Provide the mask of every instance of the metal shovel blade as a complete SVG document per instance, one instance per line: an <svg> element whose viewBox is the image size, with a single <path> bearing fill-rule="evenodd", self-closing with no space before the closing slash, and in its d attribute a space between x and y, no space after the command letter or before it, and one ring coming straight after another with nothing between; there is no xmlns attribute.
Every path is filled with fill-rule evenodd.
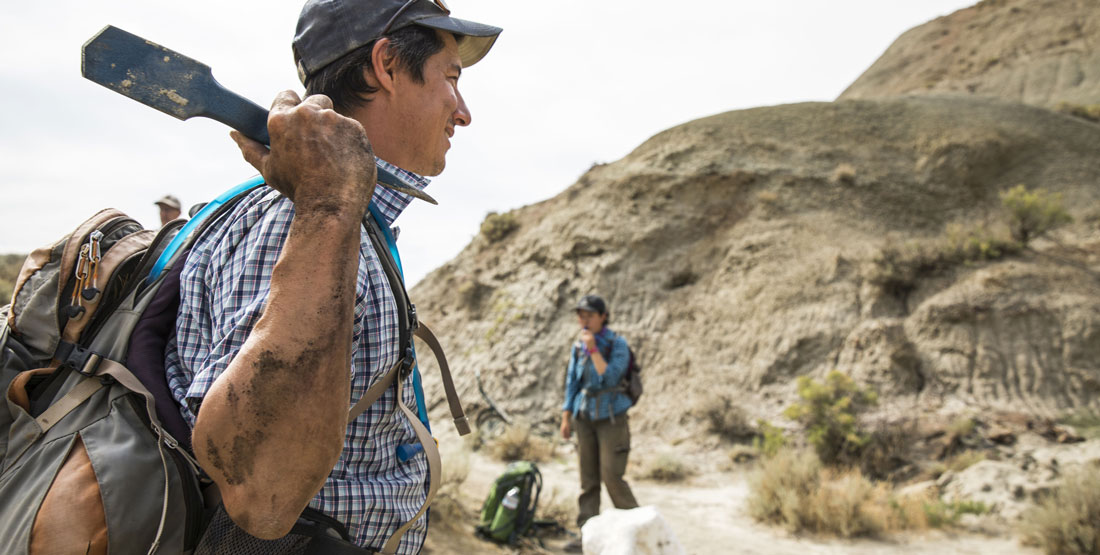
<svg viewBox="0 0 1100 555"><path fill-rule="evenodd" d="M215 80L209 66L165 47L113 26L108 25L82 46L82 76L105 87L183 121L198 116L210 118L230 126L250 138L266 145L271 144L266 126L268 111L247 99L227 89ZM421 191L405 185L395 177L380 171L378 176L381 186L436 204L434 199Z"/></svg>

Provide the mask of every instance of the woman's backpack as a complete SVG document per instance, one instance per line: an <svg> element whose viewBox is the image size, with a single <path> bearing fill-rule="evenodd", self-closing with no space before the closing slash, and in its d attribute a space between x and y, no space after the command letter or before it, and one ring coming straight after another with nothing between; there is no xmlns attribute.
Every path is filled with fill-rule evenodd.
<svg viewBox="0 0 1100 555"><path fill-rule="evenodd" d="M481 510L480 522L476 529L480 535L498 542L514 544L519 537L529 532L534 522L538 499L542 485L541 475L535 463L527 461L518 461L510 464L505 471L494 482Z"/></svg>

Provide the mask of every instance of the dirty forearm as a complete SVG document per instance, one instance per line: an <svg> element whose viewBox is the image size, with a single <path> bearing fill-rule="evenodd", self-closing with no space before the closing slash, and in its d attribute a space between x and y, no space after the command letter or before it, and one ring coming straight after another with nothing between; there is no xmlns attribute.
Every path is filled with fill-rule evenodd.
<svg viewBox="0 0 1100 555"><path fill-rule="evenodd" d="M247 531L261 538L282 537L327 478L343 447L349 395L350 354L359 252L359 217L336 206L297 212L282 252L272 274L271 291L263 314L237 356L205 397L195 428L193 440L200 462L220 486L229 515Z"/></svg>

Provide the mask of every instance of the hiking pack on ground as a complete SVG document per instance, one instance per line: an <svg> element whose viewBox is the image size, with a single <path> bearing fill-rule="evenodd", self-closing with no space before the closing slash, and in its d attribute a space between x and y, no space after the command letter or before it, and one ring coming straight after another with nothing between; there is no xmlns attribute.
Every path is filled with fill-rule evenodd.
<svg viewBox="0 0 1100 555"><path fill-rule="evenodd" d="M518 461L510 464L505 471L494 482L481 510L480 523L476 529L480 534L495 541L513 544L520 537L529 532L534 523L538 499L542 485L541 475L535 463L526 461Z"/></svg>
<svg viewBox="0 0 1100 555"><path fill-rule="evenodd" d="M216 490L190 453L190 431L169 391L164 369L164 348L174 332L179 300L179 275L193 241L263 180L255 177L211 201L189 222L175 221L154 233L115 209L102 210L57 243L29 254L16 282L11 304L0 311L0 439L0 553L13 555L67 553L367 553L350 544L342 524L308 508L288 536L280 540L256 540L235 526L220 505ZM437 339L418 321L381 230L369 214L363 218L400 307L402 353L411 353L413 335L424 340L438 359L452 414L461 435L469 432ZM411 410L396 402L410 419L428 459L431 478L425 508L388 540L382 552L393 552L407 528L420 517L436 492L441 462L433 439ZM413 361L403 358L356 403L349 413L350 422L391 387L399 387Z"/></svg>

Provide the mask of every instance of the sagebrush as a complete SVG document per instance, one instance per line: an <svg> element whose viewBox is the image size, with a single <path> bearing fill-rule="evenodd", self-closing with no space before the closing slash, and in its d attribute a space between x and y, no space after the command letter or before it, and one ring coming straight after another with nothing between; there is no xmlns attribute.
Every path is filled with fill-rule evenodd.
<svg viewBox="0 0 1100 555"><path fill-rule="evenodd" d="M1040 237L1061 226L1073 222L1072 218L1064 207L1061 193L1048 192L1042 188L1031 190L1021 184L1001 193L1000 197L1004 207L1007 211L1013 238L1026 248L1030 240Z"/></svg>
<svg viewBox="0 0 1100 555"><path fill-rule="evenodd" d="M807 376L799 377L797 389L800 400L783 411L785 416L802 424L805 428L808 441L824 464L848 464L857 462L864 447L870 441L870 434L860 427L859 415L869 408L877 404L877 392L858 386L847 374L834 370L828 374L823 382L818 382Z"/></svg>
<svg viewBox="0 0 1100 555"><path fill-rule="evenodd" d="M664 482L676 482L681 481L694 474L693 469L682 461L681 457L668 453L662 453L647 460L640 474L641 478Z"/></svg>
<svg viewBox="0 0 1100 555"><path fill-rule="evenodd" d="M1100 555L1100 468L1094 465L1086 465L1066 473L1062 484L1054 490L1034 508L1025 514L1022 522L1025 540L1040 547L1047 554L1063 554Z"/></svg>
<svg viewBox="0 0 1100 555"><path fill-rule="evenodd" d="M505 462L522 461L544 462L552 456L555 446L549 441L533 433L529 423L518 421L512 425L506 428L502 434L488 442L489 449L492 455L498 459Z"/></svg>
<svg viewBox="0 0 1100 555"><path fill-rule="evenodd" d="M491 243L495 243L501 241L513 232L519 227L519 223L515 216L511 213L507 213L499 214L495 212L490 212L483 221L480 227L480 233Z"/></svg>
<svg viewBox="0 0 1100 555"><path fill-rule="evenodd" d="M901 496L893 492L886 483L870 481L857 469L841 470L824 466L813 452L783 448L750 477L749 513L757 520L782 526L792 532L807 532L844 537L877 536L904 530L918 530L955 524L964 513L984 514L990 509L980 502L961 501L945 503L927 492Z"/></svg>

